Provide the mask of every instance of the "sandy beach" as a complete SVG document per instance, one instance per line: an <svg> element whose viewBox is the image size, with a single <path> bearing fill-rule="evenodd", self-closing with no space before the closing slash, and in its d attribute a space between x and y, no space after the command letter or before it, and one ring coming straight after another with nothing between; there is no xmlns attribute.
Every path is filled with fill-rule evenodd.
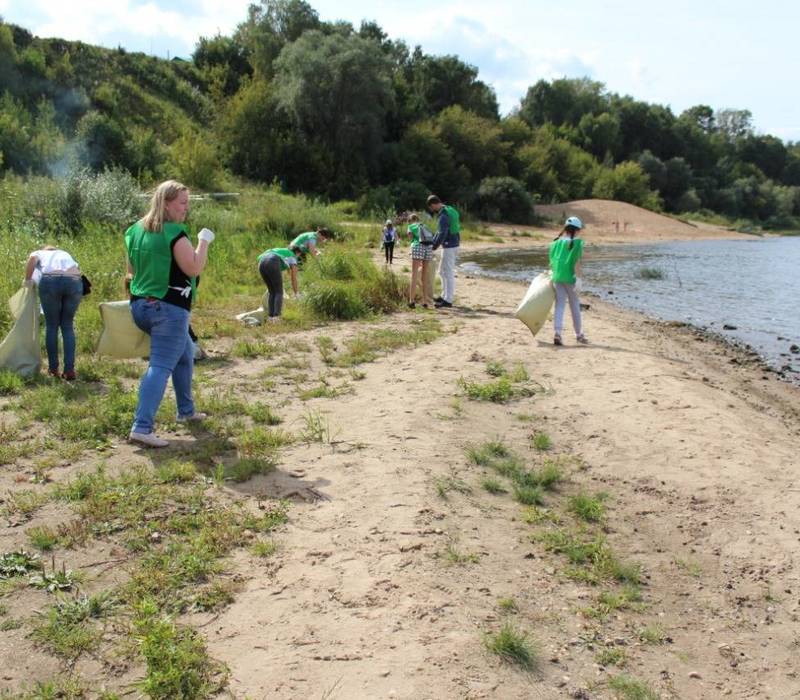
<svg viewBox="0 0 800 700"><path fill-rule="evenodd" d="M445 311L407 311L372 324L342 323L291 334L308 374L348 388L335 397L298 401L295 383L283 374L264 376L277 359L228 359L223 370L203 368L204 386L272 404L283 416L285 429L296 432L311 412L326 419L327 439L284 447L275 472L223 487L228 497L252 502L275 497L290 501L289 522L277 535L278 551L265 565L241 550L229 564L239 589L232 604L219 612L185 615L206 637L210 654L230 669L229 696L239 698L499 698L614 698L607 679L622 672L646 682L664 698L786 698L800 696L798 652L800 493L796 480L800 434L800 394L738 350L713 341L689 328L657 322L586 296L585 328L592 345L552 347L549 323L536 339L512 314L524 285L461 275L458 280L456 307ZM602 533L620 559L642 565L642 603L597 617L589 612L607 586L570 578L564 556L545 547L538 536L556 523L573 526L563 505L571 495L606 493ZM491 494L480 485L492 470L469 463L465 449L491 440L501 442L533 468L557 462L566 478L535 515L506 493ZM378 327L400 332L427 318L437 318L444 333L431 343L405 348L358 367L359 375L325 366L315 343L324 334L340 349L350 338ZM12 688L52 667L21 633L0 636L0 654L6 660L0 688ZM525 392L504 404L469 400L459 382L487 382L491 362L526 370ZM486 650L484 639L507 620L533 640L540 660L532 672L521 671ZM121 442L104 458L109 468L151 463L152 454ZM21 527L2 528L2 550L25 543ZM204 340L212 357L227 355L232 339ZM80 555L87 566L114 556L102 547ZM109 673L92 660L81 670L98 682ZM598 662L598 652L619 650L617 668ZM84 461L54 471L58 481L91 464ZM532 436L544 432L553 444L545 452L533 448ZM98 568L97 586L123 574ZM52 509L36 517L36 525L58 517ZM15 487L11 473L3 474L2 492ZM515 601L512 615L498 605L502 599ZM184 432L173 435L178 445L193 438Z"/></svg>

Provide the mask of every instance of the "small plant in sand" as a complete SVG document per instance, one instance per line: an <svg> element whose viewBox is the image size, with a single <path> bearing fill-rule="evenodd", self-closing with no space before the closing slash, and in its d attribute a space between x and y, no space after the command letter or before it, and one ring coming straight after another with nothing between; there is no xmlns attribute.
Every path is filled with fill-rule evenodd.
<svg viewBox="0 0 800 700"><path fill-rule="evenodd" d="M651 688L648 684L644 682L626 675L618 675L610 678L608 682L609 688L614 692L615 696L618 700L660 700L659 694Z"/></svg>
<svg viewBox="0 0 800 700"><path fill-rule="evenodd" d="M538 432L531 436L531 444L533 448L539 451L548 451L552 446L552 442L549 436L543 432Z"/></svg>
<svg viewBox="0 0 800 700"><path fill-rule="evenodd" d="M580 493L571 497L568 502L567 509L579 519L587 522L591 522L595 523L603 521L605 517L606 509L604 502L608 498L607 494L601 492L592 496L585 493Z"/></svg>
<svg viewBox="0 0 800 700"><path fill-rule="evenodd" d="M484 638L484 645L491 652L497 655L504 661L510 664L518 666L528 671L534 670L538 663L537 652L534 645L527 634L516 629L510 622L505 622L498 632L486 634Z"/></svg>
<svg viewBox="0 0 800 700"><path fill-rule="evenodd" d="M317 442L330 444L333 440L332 430L328 419L318 411L313 411L309 410L302 416L303 426L300 432L300 438L307 443Z"/></svg>
<svg viewBox="0 0 800 700"><path fill-rule="evenodd" d="M514 614L519 612L519 606L513 598L502 598L498 600L498 606L500 610L504 613L509 614Z"/></svg>
<svg viewBox="0 0 800 700"><path fill-rule="evenodd" d="M643 267L638 270L637 275L640 278L644 280L661 280L665 278L665 274L664 271L658 268L650 267Z"/></svg>
<svg viewBox="0 0 800 700"><path fill-rule="evenodd" d="M501 482L497 479L490 477L482 479L481 484L482 488L488 492L494 495L505 493L507 491Z"/></svg>

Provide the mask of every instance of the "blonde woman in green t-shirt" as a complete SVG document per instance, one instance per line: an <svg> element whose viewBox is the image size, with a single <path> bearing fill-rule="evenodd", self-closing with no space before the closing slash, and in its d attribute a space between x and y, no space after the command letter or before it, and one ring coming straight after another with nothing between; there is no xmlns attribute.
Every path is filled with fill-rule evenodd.
<svg viewBox="0 0 800 700"><path fill-rule="evenodd" d="M568 299L577 342L583 344L588 344L588 340L583 333L579 299L576 287L577 277L580 273L580 264L583 251L584 241L575 235L584 227L579 217L571 216L566 220L564 228L549 247L549 258L556 298L554 316L554 345L563 345L562 336L565 306Z"/></svg>

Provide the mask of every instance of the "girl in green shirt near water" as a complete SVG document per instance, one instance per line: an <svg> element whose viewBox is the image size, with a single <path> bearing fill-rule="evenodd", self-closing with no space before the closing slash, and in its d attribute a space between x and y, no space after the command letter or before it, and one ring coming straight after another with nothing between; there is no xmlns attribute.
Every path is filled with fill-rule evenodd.
<svg viewBox="0 0 800 700"><path fill-rule="evenodd" d="M567 300L569 300L570 309L577 342L586 345L588 340L582 331L582 326L579 297L576 288L577 277L580 273L580 265L585 241L575 236L584 226L578 217L571 216L566 220L564 228L556 239L549 246L549 258L556 298L554 316L554 345L563 345L562 337L564 313Z"/></svg>

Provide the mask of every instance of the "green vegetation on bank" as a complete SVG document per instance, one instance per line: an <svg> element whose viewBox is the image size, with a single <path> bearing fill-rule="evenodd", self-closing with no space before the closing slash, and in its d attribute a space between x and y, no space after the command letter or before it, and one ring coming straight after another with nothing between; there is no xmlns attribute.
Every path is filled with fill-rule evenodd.
<svg viewBox="0 0 800 700"><path fill-rule="evenodd" d="M197 188L218 189L233 185L231 175L341 202L339 212L379 213L420 207L431 190L483 219L529 223L535 202L557 202L590 197L621 200L682 215L736 222L737 228L797 229L800 206L800 145L756 133L748 109L716 109L700 103L676 115L668 107L609 92L602 83L587 79L540 80L528 89L517 110L501 119L494 90L479 78L478 71L455 56L433 56L390 37L375 23L325 22L305 0L262 0L252 5L231 36L201 37L190 60L167 60L59 39L39 39L22 27L0 23L0 173L63 175L70 163L101 171L112 166L127 170L145 187L157 180L174 176Z"/></svg>

